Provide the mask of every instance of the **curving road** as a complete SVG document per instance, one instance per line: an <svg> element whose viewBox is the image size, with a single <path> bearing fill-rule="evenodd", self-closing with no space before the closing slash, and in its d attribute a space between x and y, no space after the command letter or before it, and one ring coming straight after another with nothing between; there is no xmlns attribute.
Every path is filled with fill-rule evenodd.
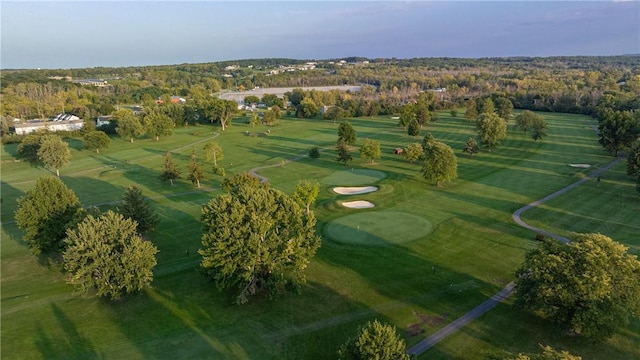
<svg viewBox="0 0 640 360"><path fill-rule="evenodd" d="M408 354L417 356L429 349L454 332L493 308L500 302L509 297L513 292L516 284L512 281L506 285L503 289L478 306L415 345L408 350ZM522 213L528 210L538 206L554 198L564 194L570 190L586 182L591 179L596 178L616 165L624 158L617 158L602 168L594 171L588 176L545 197L529 204L515 211L512 216L513 220L519 225L525 228L555 239L565 244L569 243L568 239L557 234L552 233L525 223L521 218Z"/></svg>

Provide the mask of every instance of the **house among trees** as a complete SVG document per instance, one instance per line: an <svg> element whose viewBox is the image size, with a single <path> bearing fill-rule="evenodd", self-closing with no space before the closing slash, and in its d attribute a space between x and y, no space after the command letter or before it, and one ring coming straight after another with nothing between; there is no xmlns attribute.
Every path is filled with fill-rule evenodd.
<svg viewBox="0 0 640 360"><path fill-rule="evenodd" d="M73 83L79 84L85 86L91 86L102 87L107 86L109 85L107 81L103 79L75 79L77 80L72 80Z"/></svg>
<svg viewBox="0 0 640 360"><path fill-rule="evenodd" d="M98 116L96 122L96 127L101 127L101 126L110 124L111 118L112 120L112 115L108 115L104 116Z"/></svg>
<svg viewBox="0 0 640 360"><path fill-rule="evenodd" d="M186 99L182 98L178 96L171 96L171 100L170 98L171 103L175 104L177 103L182 104L186 103ZM162 104L163 102L162 98L158 98L156 101L157 104Z"/></svg>
<svg viewBox="0 0 640 360"><path fill-rule="evenodd" d="M84 125L83 120L76 116L69 114L60 114L51 119L35 119L20 123L15 123L14 126L16 134L21 135L26 135L41 130L46 130L55 132L58 131L72 131L81 129Z"/></svg>

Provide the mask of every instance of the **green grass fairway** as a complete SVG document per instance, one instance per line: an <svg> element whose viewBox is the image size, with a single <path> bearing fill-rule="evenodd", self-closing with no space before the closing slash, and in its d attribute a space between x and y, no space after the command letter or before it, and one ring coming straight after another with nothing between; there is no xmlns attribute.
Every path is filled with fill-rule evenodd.
<svg viewBox="0 0 640 360"><path fill-rule="evenodd" d="M30 253L13 219L19 197L32 188L37 178L52 172L25 162L14 162L17 144L7 144L0 147L2 205L0 209L1 344L0 358L14 359L296 359L315 360L335 358L337 349L367 321L375 319L394 325L410 347L486 300L511 281L527 250L536 246L535 233L515 225L511 213L572 183L614 160L598 143L591 117L556 113L540 113L549 123L549 136L537 142L510 123L507 139L496 149L469 156L461 152L466 139L477 134L474 125L441 110L437 123L431 123L414 138L389 117L348 118L360 138L380 140L382 157L373 165L357 155L358 143L352 149L353 160L347 167L336 161L335 148L338 124L318 119L309 120L284 117L276 127L251 126L239 118L223 133L218 126L203 125L177 129L171 137L127 141L113 136L110 147L99 153L80 150L78 138L64 139L72 144L71 164L61 170L61 178L86 206L118 201L129 184L141 187L162 220L148 237L159 249L152 287L119 302L75 296L58 266L48 267ZM258 171L273 187L291 195L300 179L318 180L323 184L313 209L322 245L304 273L307 281L299 294L285 294L272 300L261 296L242 306L233 306L231 293L218 291L214 284L198 273L202 232L201 207L220 193L221 178L204 159L204 145L215 140L224 150L224 159L218 163L230 175L258 167L275 165ZM586 344L580 337L564 334L540 318L513 308L509 299L423 354L420 359L481 359L485 350L505 349L514 353L538 351L539 342L591 359L623 360L640 358L640 320L636 320L603 344ZM604 233L640 254L639 226L640 198L622 163L603 177L599 185L592 180L522 216L530 224L565 235L572 231ZM420 166L392 153L395 148L421 141L426 131L453 148L458 158L458 179L440 188L426 182L420 174ZM164 152L171 151L184 176L172 186L159 180ZM191 151L195 150L206 174L199 190L185 177ZM353 197L333 193L334 186L364 186L377 185L378 191ZM407 325L421 321L417 313L447 321L423 324L423 335L406 336ZM340 201L366 200L376 204L372 210L345 209ZM318 159L303 157L315 146L324 149ZM570 163L592 163L593 169L571 168ZM245 131L261 132L271 131L264 137L245 136Z"/></svg>
<svg viewBox="0 0 640 360"><path fill-rule="evenodd" d="M348 215L341 217L330 222L324 229L326 235L335 241L346 244L369 245L379 246L382 245L406 243L418 239L427 235L432 231L432 224L427 220L418 216L403 212L383 211L374 211L372 212L365 212Z"/></svg>
<svg viewBox="0 0 640 360"><path fill-rule="evenodd" d="M339 171L335 172L328 176L321 179L321 183L329 185L351 186L372 184L386 177L385 173L380 171L363 169L353 169L351 170Z"/></svg>

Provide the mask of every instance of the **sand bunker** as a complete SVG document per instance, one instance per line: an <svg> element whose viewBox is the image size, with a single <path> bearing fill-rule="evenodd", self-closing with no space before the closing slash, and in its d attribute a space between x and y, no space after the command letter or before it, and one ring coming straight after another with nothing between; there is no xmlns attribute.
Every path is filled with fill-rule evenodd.
<svg viewBox="0 0 640 360"><path fill-rule="evenodd" d="M366 187L336 187L332 190L335 192L342 195L349 195L364 194L377 191L378 189L377 187L373 186L368 186Z"/></svg>
<svg viewBox="0 0 640 360"><path fill-rule="evenodd" d="M376 205L368 201L366 201L358 200L360 201L342 202L341 205L350 208L361 209L368 208L372 208Z"/></svg>
<svg viewBox="0 0 640 360"><path fill-rule="evenodd" d="M589 164L568 164L572 167L579 168L589 168L592 166Z"/></svg>

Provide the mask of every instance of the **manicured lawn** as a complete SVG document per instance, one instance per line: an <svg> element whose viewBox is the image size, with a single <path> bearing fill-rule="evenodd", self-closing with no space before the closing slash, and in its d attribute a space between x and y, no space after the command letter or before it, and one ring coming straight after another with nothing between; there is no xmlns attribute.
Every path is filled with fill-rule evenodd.
<svg viewBox="0 0 640 360"><path fill-rule="evenodd" d="M411 164L392 152L394 148L423 140L409 136L389 118L350 118L360 139L371 138L380 141L383 155L373 166L358 158L359 142L351 152L355 159L346 166L336 163L337 124L320 120L285 119L266 136L247 136L244 131L263 132L267 127L252 128L240 121L218 136L219 127L202 126L178 129L175 135L155 141L141 138L132 144L114 137L110 148L96 155L73 146L71 165L61 171L63 181L74 190L85 206L118 201L126 187L136 183L151 200L162 220L149 237L160 249L152 288L119 302L74 296L59 269L40 264L20 239L21 233L15 224L2 224L2 334L2 358L46 359L59 358L140 358L319 359L334 358L336 349L366 321L375 318L392 323L403 333L411 323L421 323L418 314L451 321L485 300L511 280L526 250L534 246L534 234L513 224L511 212L585 176L590 170L569 167L570 163L590 163L598 168L612 160L598 145L589 117L559 114L543 114L550 123L549 137L537 142L511 125L509 138L497 149L470 157L461 153L463 143L476 132L471 124L442 112L438 123L426 127L437 139L452 145L458 157L459 177L454 183L438 188L421 180L419 164ZM217 194L221 177L214 175L209 164L201 190L182 178L173 187L158 180L164 153L169 150L184 172L193 149L204 162L203 146L211 140L220 143L225 157L219 164L230 174L307 154L312 145L322 148L320 159L304 159L260 171L274 187L292 194L299 179L316 179L322 187L314 208L323 244L307 271L307 283L301 295L287 294L273 300L258 298L245 306L232 306L230 294L222 293L198 273L201 226L199 219L201 206ZM640 357L637 346L640 329L638 321L604 345L585 345L582 340L555 333L547 322L513 309L507 302L426 353L423 358L479 358L482 350L504 348L515 352L536 350L537 343L547 343L590 358L624 359ZM604 176L599 188L592 182L523 215L526 222L566 235L568 231L600 231L637 250L639 198L620 166ZM11 162L16 145L5 145L2 150L2 222L12 221L16 199L33 186L37 177L51 172L28 164ZM336 241L322 234L327 227L346 220L357 227L360 222L375 224L380 230L369 229L373 237L400 239L411 236L411 242L389 241L383 247ZM334 193L333 186L376 185L380 190L357 197L374 203L377 207L365 210L347 209L338 204L355 198ZM428 335L444 325L443 320L420 324ZM406 338L409 345L419 342L424 335ZM427 221L432 228L422 233L415 228L426 228L420 221ZM344 183L356 175L364 177L355 183Z"/></svg>

